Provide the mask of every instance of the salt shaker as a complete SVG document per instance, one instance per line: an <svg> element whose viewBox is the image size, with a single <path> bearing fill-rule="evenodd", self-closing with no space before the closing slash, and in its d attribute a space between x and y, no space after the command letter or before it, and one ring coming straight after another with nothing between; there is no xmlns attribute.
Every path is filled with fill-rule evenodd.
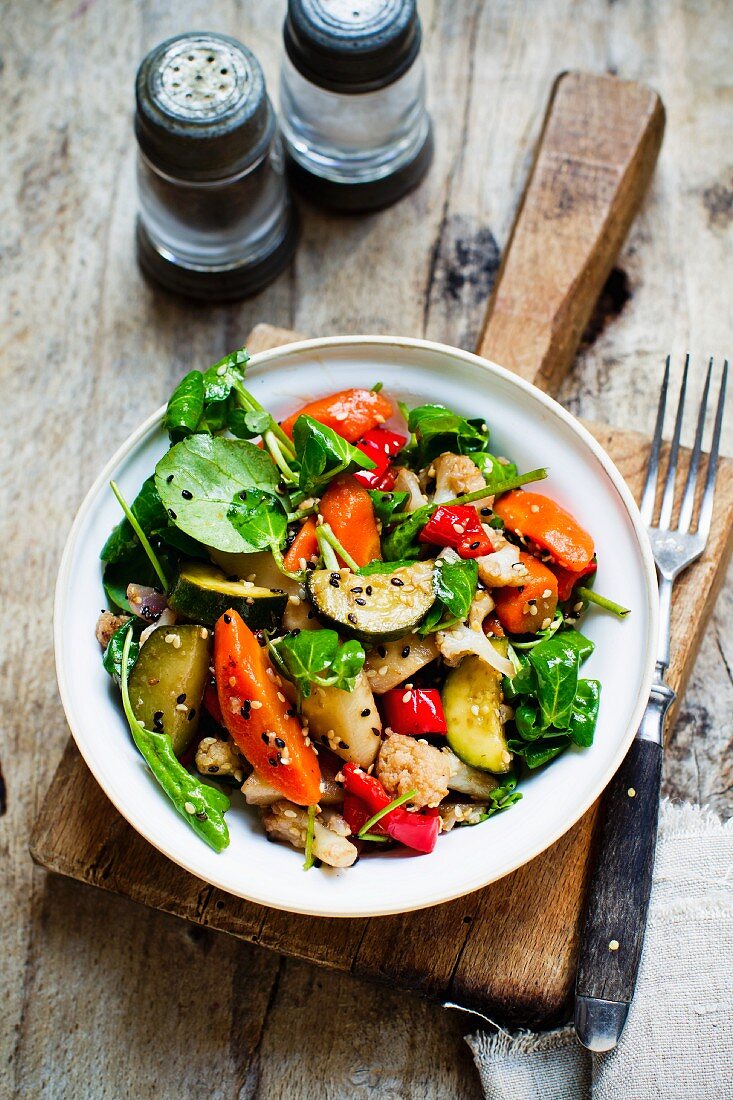
<svg viewBox="0 0 733 1100"><path fill-rule="evenodd" d="M290 261L297 239L297 222L287 189L281 143L261 68L251 51L237 41L221 34L192 32L169 39L152 50L143 60L137 73L135 130L139 148L138 168L139 214L137 229L138 258L144 271L169 289L197 298L232 299L255 293L277 276Z"/></svg>
<svg viewBox="0 0 733 1100"><path fill-rule="evenodd" d="M420 181L433 159L432 127L425 103L425 73L420 53L421 25L414 0L289 0L284 29L285 52L280 80L280 122L293 183L310 200L341 211L361 211L380 208L397 200Z"/></svg>

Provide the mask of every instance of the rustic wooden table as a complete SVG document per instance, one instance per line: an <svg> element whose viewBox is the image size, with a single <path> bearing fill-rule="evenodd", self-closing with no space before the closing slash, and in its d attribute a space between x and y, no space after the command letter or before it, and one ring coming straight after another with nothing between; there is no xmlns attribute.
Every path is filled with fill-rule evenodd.
<svg viewBox="0 0 733 1100"><path fill-rule="evenodd" d="M283 2L58 0L1 5L0 42L4 168L0 182L2 393L8 416L0 441L6 620L1 669L4 716L1 753L8 803L0 822L2 860L0 982L4 1000L0 1036L0 1095L53 1097L474 1098L480 1092L462 1036L470 1025L458 1016L391 991L294 962L45 874L32 866L27 850L29 829L68 735L53 679L51 597L60 551L75 510L99 465L188 369L205 365L239 343L258 319L311 333L381 332L423 336L472 348L553 78L563 68L584 67L650 82L662 95L668 111L667 133L652 192L627 241L562 400L583 416L649 431L662 356L691 349L700 368L706 355L730 352L733 109L728 68L732 29L726 2L623 2L421 0L438 155L420 191L387 212L353 221L303 210L303 240L293 270L252 302L211 309L179 302L141 281L133 258L134 172L131 108L135 64L154 42L193 26L227 31L255 48L275 94ZM723 592L667 753L666 793L699 800L728 815L733 804L730 715L733 707L733 593ZM727 420L725 451L733 452L733 420Z"/></svg>

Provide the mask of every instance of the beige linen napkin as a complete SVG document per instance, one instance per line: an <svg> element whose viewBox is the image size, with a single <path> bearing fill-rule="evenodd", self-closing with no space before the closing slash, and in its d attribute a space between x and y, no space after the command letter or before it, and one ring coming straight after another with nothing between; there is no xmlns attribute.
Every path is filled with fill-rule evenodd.
<svg viewBox="0 0 733 1100"><path fill-rule="evenodd" d="M578 1044L571 1027L545 1034L478 1033L468 1038L488 1100L693 1100L733 1100L733 819L724 824L711 812L689 805L674 805L666 801L662 805L653 886L646 937L636 994L621 1041L613 1052L593 1056Z"/></svg>

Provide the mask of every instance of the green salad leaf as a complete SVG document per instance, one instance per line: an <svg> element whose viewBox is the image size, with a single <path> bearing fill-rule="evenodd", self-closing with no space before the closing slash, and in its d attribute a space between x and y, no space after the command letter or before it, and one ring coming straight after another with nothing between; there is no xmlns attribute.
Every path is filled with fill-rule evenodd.
<svg viewBox="0 0 733 1100"><path fill-rule="evenodd" d="M348 692L352 691L365 659L365 652L359 641L353 640L341 644L337 633L329 629L292 632L270 644L275 649L279 664L287 676L297 687L301 695L306 698L310 695L312 686L333 686Z"/></svg>
<svg viewBox="0 0 733 1100"><path fill-rule="evenodd" d="M540 645L529 651L529 661L534 670L537 684L537 697L544 727L552 726L562 729L567 729L578 684L579 656L577 648L572 644L566 641L562 633L547 639Z"/></svg>
<svg viewBox="0 0 733 1100"><path fill-rule="evenodd" d="M393 519L395 515L402 512L409 497L408 492L373 490L368 490L377 520L381 521L384 525L388 525Z"/></svg>
<svg viewBox="0 0 733 1100"><path fill-rule="evenodd" d="M169 399L163 421L164 428L168 431L171 442L176 443L197 431L203 416L205 403L205 391L203 375L197 370L191 370L179 383Z"/></svg>
<svg viewBox="0 0 733 1100"><path fill-rule="evenodd" d="M334 431L306 414L297 417L293 429L293 441L299 465L299 488L308 494L318 495L329 481L339 474L356 469L375 469L376 463L356 447L347 442Z"/></svg>
<svg viewBox="0 0 733 1100"><path fill-rule="evenodd" d="M267 453L248 441L226 439L200 434L189 437L173 447L156 465L155 482L158 493L172 523L183 532L207 546L230 552L250 552L252 545L262 546L261 512L253 518L252 531L248 530L241 514L246 503L239 494L254 489L264 496L274 497L279 480L277 468ZM231 521L233 516L238 516L237 524Z"/></svg>
<svg viewBox="0 0 733 1100"><path fill-rule="evenodd" d="M569 736L572 743L581 748L589 747L593 742L599 709L601 686L600 681L588 679L581 679L578 683L578 687L572 707L568 728Z"/></svg>
<svg viewBox="0 0 733 1100"><path fill-rule="evenodd" d="M478 566L474 559L461 559L458 554L447 552L435 559L433 571L433 587L436 599L418 630L423 636L443 627L465 621L467 617L476 590L478 579Z"/></svg>
<svg viewBox="0 0 733 1100"><path fill-rule="evenodd" d="M132 619L122 624L112 635L103 655L103 667L116 683L120 686L122 678L122 663L127 635L131 632L131 640L128 648L127 671L128 675L138 657L140 648L139 641L144 625L140 619Z"/></svg>
<svg viewBox="0 0 733 1100"><path fill-rule="evenodd" d="M253 488L239 492L227 511L227 518L242 539L242 548L246 542L249 548L246 552L253 552L267 548L278 549L283 545L287 532L287 514L281 501L277 496Z"/></svg>
<svg viewBox="0 0 733 1100"><path fill-rule="evenodd" d="M414 438L401 454L417 470L445 452L464 454L485 450L488 445L489 433L486 424L480 420L469 420L438 404L428 404L411 409L407 417L408 429Z"/></svg>

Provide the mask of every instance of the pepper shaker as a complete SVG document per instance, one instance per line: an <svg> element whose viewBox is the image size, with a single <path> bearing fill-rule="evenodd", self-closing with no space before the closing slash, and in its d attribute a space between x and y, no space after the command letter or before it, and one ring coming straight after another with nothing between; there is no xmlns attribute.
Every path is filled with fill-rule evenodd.
<svg viewBox="0 0 733 1100"><path fill-rule="evenodd" d="M372 210L391 204L417 184L428 170L433 154L432 128L425 104L425 73L420 51L421 27L415 0L289 0L284 29L285 54L280 72L280 120L292 182L307 198L333 209L352 212Z"/></svg>
<svg viewBox="0 0 733 1100"><path fill-rule="evenodd" d="M193 32L171 38L153 49L143 60L137 73L135 130L139 148L138 168L139 212L137 227L138 258L143 270L167 288L199 299L233 299L256 293L278 275L291 259L297 239L297 223L287 189L280 136L260 65L251 51L234 39L220 34Z"/></svg>

